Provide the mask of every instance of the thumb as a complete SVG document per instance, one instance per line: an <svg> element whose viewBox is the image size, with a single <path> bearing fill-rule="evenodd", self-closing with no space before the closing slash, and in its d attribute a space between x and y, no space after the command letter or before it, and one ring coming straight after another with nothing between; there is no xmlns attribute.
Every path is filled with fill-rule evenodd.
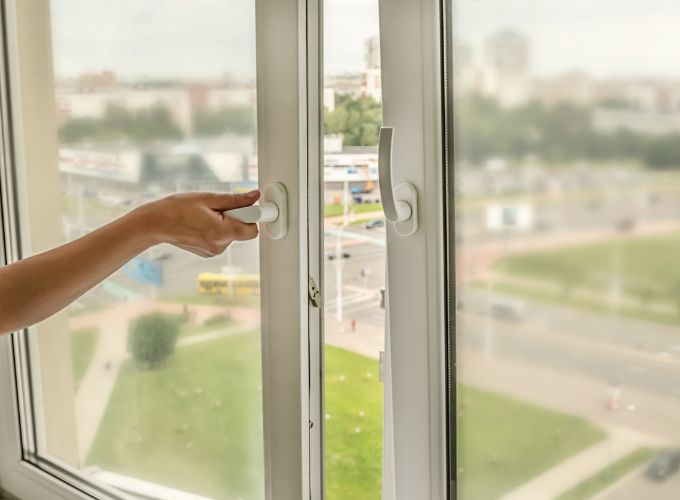
<svg viewBox="0 0 680 500"><path fill-rule="evenodd" d="M209 193L206 201L209 208L220 211L249 206L253 204L258 200L260 193L258 190L254 190L247 193Z"/></svg>

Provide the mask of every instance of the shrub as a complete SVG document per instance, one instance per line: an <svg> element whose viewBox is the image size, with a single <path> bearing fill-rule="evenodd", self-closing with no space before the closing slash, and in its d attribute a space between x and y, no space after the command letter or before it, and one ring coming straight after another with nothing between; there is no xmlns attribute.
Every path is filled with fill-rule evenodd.
<svg viewBox="0 0 680 500"><path fill-rule="evenodd" d="M175 317L160 313L149 313L138 318L133 322L128 339L128 348L138 366L145 369L153 369L159 366L174 352L179 334L180 326L179 322Z"/></svg>

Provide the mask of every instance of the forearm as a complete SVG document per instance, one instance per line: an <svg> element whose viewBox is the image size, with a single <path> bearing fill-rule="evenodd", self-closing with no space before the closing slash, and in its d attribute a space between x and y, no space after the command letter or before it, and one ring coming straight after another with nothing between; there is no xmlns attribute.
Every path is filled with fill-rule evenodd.
<svg viewBox="0 0 680 500"><path fill-rule="evenodd" d="M67 305L114 272L135 256L157 243L150 218L138 209L78 239L49 251L36 255L0 269L0 334L17 330L44 319Z"/></svg>

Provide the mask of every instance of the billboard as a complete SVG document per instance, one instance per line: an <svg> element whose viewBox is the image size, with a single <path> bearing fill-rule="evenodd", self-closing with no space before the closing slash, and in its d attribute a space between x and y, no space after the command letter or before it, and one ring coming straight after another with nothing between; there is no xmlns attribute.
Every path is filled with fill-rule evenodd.
<svg viewBox="0 0 680 500"><path fill-rule="evenodd" d="M529 230L533 228L534 224L534 213L533 208L530 204L524 203L518 203L516 204L492 204L487 206L486 213L486 227L490 230Z"/></svg>

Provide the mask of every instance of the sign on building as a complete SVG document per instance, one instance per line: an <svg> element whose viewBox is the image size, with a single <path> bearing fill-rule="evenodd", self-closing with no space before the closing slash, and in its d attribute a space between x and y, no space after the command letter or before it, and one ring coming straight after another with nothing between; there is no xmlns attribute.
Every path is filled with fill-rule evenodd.
<svg viewBox="0 0 680 500"><path fill-rule="evenodd" d="M486 215L486 229L495 230L513 229L518 230L529 230L533 228L534 222L534 218L533 207L528 204L493 204L487 206Z"/></svg>

